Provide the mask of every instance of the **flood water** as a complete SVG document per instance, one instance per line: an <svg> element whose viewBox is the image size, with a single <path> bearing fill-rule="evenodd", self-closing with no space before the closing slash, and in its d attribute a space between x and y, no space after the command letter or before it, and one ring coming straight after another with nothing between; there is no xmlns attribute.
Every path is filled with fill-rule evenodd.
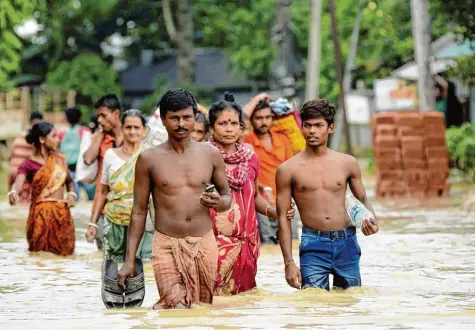
<svg viewBox="0 0 476 330"><path fill-rule="evenodd" d="M100 272L102 256L93 245L86 242L83 233L88 220L90 204L80 203L73 211L77 228L76 255L64 259L47 253L28 253L24 230L27 209L11 208L4 202L0 202L0 265L1 269L0 298L0 320L3 328L95 329L99 328L130 329L157 328L166 329L443 329L474 329L475 306L474 293L474 213L468 213L455 206L454 199L447 198L437 202L423 203L412 201L385 204L373 202L382 228L377 235L366 237L359 232L358 237L362 250L361 268L363 287L341 291L305 290L299 292L287 286L284 277L282 257L278 246L264 246L261 250L257 279L258 287L256 291L232 297L217 297L212 307L196 307L190 310L152 311L151 307L158 298L151 266L146 264L146 298L142 307L134 310L105 310L100 297ZM294 242L295 260L299 260L297 253L298 242Z"/></svg>

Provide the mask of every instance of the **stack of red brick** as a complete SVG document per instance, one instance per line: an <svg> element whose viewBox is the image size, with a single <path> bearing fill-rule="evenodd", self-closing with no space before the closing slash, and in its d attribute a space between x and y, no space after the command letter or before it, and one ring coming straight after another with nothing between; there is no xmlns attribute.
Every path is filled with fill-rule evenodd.
<svg viewBox="0 0 476 330"><path fill-rule="evenodd" d="M394 112L377 114L373 118L372 123L374 147L374 152L377 174L377 183L376 192L378 197L395 197L412 196L416 197L437 196L441 195L449 190L447 182L449 171L448 151L445 142L445 133L444 114L435 111L427 112L411 111L413 112Z"/></svg>

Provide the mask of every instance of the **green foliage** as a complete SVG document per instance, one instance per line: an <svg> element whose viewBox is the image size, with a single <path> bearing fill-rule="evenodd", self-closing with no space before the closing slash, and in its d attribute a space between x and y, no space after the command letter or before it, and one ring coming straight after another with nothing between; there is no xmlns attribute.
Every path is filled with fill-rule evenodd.
<svg viewBox="0 0 476 330"><path fill-rule="evenodd" d="M464 84L469 86L474 85L475 69L475 60L474 56L462 56L457 58L456 61L457 65L446 72L447 76L450 78L455 78L460 80Z"/></svg>
<svg viewBox="0 0 476 330"><path fill-rule="evenodd" d="M455 166L466 175L474 180L475 164L475 124L467 123L459 127L452 127L446 130L446 141L449 151L449 156L451 161L454 162Z"/></svg>
<svg viewBox="0 0 476 330"><path fill-rule="evenodd" d="M456 32L463 40L474 40L475 36L475 0L459 0L455 1L441 0L432 0L430 3L430 12L432 12L435 19L439 19L449 26L453 25L453 32Z"/></svg>
<svg viewBox="0 0 476 330"><path fill-rule="evenodd" d="M266 79L269 75L273 62L275 53L270 38L270 29L274 25L276 0L234 1L202 0L195 3L196 19L196 28L202 30L203 36L197 40L198 44L220 47L226 47L230 54L235 70L255 79ZM375 0L368 3L363 12L358 49L352 80L363 79L367 87L371 88L374 79L385 77L393 70L413 57L413 45L410 4L408 0ZM333 101L337 101L338 89L333 42L331 32L330 16L327 1L322 1L321 42L320 94ZM307 58L310 9L309 0L296 0L291 2L292 29L295 39L297 57ZM356 1L339 0L336 5L336 13L339 29L342 55L345 62L349 51L352 31L359 8ZM438 38L445 33L446 24L442 19L433 20L433 37Z"/></svg>
<svg viewBox="0 0 476 330"><path fill-rule="evenodd" d="M213 0L204 0L195 2L196 21L196 28L202 30L202 37L197 40L196 44L218 47L225 47L228 51L235 72L245 73L249 77L255 79L267 79L275 55L270 41L271 35L270 30L274 22L275 0L241 1L236 2Z"/></svg>
<svg viewBox="0 0 476 330"><path fill-rule="evenodd" d="M0 90L5 90L12 86L10 79L11 74L18 72L20 68L21 58L21 54L23 47L22 41L20 39L14 32L14 27L22 23L23 20L32 16L36 1L32 0L19 0L15 1L5 0L0 0Z"/></svg>
<svg viewBox="0 0 476 330"><path fill-rule="evenodd" d="M62 61L52 72L48 73L46 82L50 86L65 89L70 89L75 90L78 94L78 99L83 101L80 104L91 106L92 102L101 96L108 93L115 93L120 94L120 89L117 83L117 72L97 55L92 53L84 53L69 61Z"/></svg>

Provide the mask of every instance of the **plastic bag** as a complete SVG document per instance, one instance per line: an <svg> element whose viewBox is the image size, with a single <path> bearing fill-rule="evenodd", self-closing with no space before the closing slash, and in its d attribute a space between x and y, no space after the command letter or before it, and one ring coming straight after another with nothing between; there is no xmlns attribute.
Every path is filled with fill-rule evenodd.
<svg viewBox="0 0 476 330"><path fill-rule="evenodd" d="M79 155L77 160L76 169L76 174L75 181L89 184L94 182L97 176L98 170L98 164L97 160L90 165L86 165L84 162L83 157L84 154L91 144L91 138L92 134L88 131L84 131L81 141Z"/></svg>
<svg viewBox="0 0 476 330"><path fill-rule="evenodd" d="M160 115L159 109L159 107L150 118L147 124L148 132L145 138L143 139L142 144L147 148L153 147L158 145L164 142L168 139L168 134L161 120Z"/></svg>
<svg viewBox="0 0 476 330"><path fill-rule="evenodd" d="M347 212L351 220L352 225L356 227L361 228L362 224L365 219L373 220L374 218L373 214L358 200L352 196L347 196L345 202Z"/></svg>

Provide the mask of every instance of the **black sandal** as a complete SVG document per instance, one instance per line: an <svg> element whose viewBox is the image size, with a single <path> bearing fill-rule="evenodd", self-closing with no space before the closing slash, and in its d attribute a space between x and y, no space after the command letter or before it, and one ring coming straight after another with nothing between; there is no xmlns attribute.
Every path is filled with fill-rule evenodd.
<svg viewBox="0 0 476 330"><path fill-rule="evenodd" d="M101 294L103 302L107 309L120 308L124 308L124 290L118 283L117 277L118 271L118 265L114 260L110 259L106 259L103 264L102 275L102 285Z"/></svg>
<svg viewBox="0 0 476 330"><path fill-rule="evenodd" d="M145 293L145 281L142 260L136 257L135 259L134 273L135 277L126 279L125 282L126 290L125 288L124 303L124 307L129 308L140 307L144 301Z"/></svg>

